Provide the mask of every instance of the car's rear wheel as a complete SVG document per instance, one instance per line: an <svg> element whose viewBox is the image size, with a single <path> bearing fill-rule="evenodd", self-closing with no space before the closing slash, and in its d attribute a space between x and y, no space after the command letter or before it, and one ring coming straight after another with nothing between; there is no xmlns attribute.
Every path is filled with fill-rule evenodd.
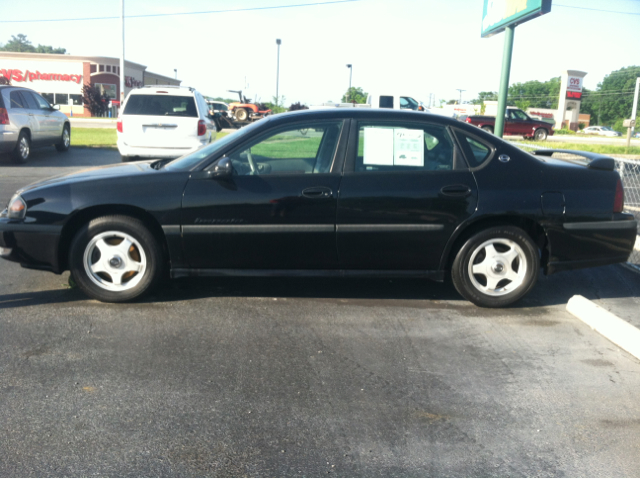
<svg viewBox="0 0 640 479"><path fill-rule="evenodd" d="M238 121L246 121L248 118L248 113L246 109L242 108L238 108L235 112L235 116Z"/></svg>
<svg viewBox="0 0 640 479"><path fill-rule="evenodd" d="M121 162L127 162L131 161L132 157L124 155L121 155Z"/></svg>
<svg viewBox="0 0 640 479"><path fill-rule="evenodd" d="M82 228L73 239L70 250L70 266L71 274L79 288L90 297L105 302L121 302L131 300L140 296L153 288L162 275L163 263L162 249L157 240L142 221L128 216L115 215L101 217L91 221Z"/></svg>
<svg viewBox="0 0 640 479"><path fill-rule="evenodd" d="M493 133L494 130L493 127L489 126L483 126L481 129L487 132L492 133Z"/></svg>
<svg viewBox="0 0 640 479"><path fill-rule="evenodd" d="M25 131L21 131L19 135L18 141L11 155L13 160L18 163L26 163L30 156L31 147L31 143L29 134Z"/></svg>
<svg viewBox="0 0 640 479"><path fill-rule="evenodd" d="M70 127L69 125L65 125L61 136L60 142L55 145L56 149L60 152L67 152L70 146Z"/></svg>
<svg viewBox="0 0 640 479"><path fill-rule="evenodd" d="M486 229L470 237L458 252L454 260L451 273L454 286L463 297L480 307L501 307L509 305L521 298L531 290L537 280L539 272L539 254L536 246L526 232L519 228L511 226L500 226Z"/></svg>
<svg viewBox="0 0 640 479"><path fill-rule="evenodd" d="M535 131L534 136L534 137L536 141L544 141L547 139L548 133L544 128L540 128Z"/></svg>

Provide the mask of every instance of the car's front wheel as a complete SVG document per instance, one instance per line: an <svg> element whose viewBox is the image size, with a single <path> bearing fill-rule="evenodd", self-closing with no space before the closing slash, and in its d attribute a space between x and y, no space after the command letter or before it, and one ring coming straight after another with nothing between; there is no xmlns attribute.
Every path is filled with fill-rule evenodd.
<svg viewBox="0 0 640 479"><path fill-rule="evenodd" d="M481 129L489 133L493 133L494 132L493 127L489 126L483 126Z"/></svg>
<svg viewBox="0 0 640 479"><path fill-rule="evenodd" d="M540 128L535 131L534 136L535 140L540 141L544 141L546 140L548 135L547 131L543 128Z"/></svg>
<svg viewBox="0 0 640 479"><path fill-rule="evenodd" d="M65 125L59 142L55 146L58 152L65 152L69 150L70 144L70 125Z"/></svg>
<svg viewBox="0 0 640 479"><path fill-rule="evenodd" d="M131 300L140 296L153 288L161 276L164 264L162 249L158 241L141 220L127 216L115 215L96 218L85 225L76 235L72 242L69 257L71 274L79 288L90 297L105 302L121 302Z"/></svg>
<svg viewBox="0 0 640 479"><path fill-rule="evenodd" d="M25 131L21 131L18 138L18 141L11 155L13 160L17 163L26 163L30 157L31 147L31 143L29 134Z"/></svg>
<svg viewBox="0 0 640 479"><path fill-rule="evenodd" d="M519 228L510 226L488 228L471 236L458 252L454 260L451 273L454 286L463 297L480 307L501 307L509 305L521 298L531 290L537 280L539 272L539 256L538 249L527 233Z"/></svg>

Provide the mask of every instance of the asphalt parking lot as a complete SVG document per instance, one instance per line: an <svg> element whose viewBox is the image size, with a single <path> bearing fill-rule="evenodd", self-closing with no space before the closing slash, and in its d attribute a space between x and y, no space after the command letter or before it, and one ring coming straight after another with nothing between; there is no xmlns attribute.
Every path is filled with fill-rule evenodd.
<svg viewBox="0 0 640 479"><path fill-rule="evenodd" d="M154 294L137 303L114 305L89 300L68 284L68 276L22 269L14 263L0 262L0 476L303 476L326 477L512 476L631 477L640 475L640 361L618 348L565 310L566 302L579 293L640 328L640 275L618 265L542 277L533 292L510 309L482 310L463 300L451 285L418 280L352 280L259 278L185 279L164 283ZM72 148L66 155L51 149L35 150L30 164L18 167L0 157L0 201L4 206L16 189L38 179L120 161L116 150Z"/></svg>

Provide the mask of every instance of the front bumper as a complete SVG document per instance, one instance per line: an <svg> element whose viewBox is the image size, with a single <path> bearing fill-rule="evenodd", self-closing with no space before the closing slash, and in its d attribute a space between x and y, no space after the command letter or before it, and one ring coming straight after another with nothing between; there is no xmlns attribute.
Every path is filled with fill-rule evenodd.
<svg viewBox="0 0 640 479"><path fill-rule="evenodd" d="M20 263L23 267L46 270L58 273L62 272L59 262L59 255L58 255L62 226L52 225L46 225L26 224L22 221L13 220L0 215L0 258L11 261Z"/></svg>

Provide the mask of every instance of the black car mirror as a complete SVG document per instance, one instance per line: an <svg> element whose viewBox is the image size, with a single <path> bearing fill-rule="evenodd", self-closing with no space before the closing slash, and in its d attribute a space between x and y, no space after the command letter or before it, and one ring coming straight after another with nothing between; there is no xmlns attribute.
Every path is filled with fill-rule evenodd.
<svg viewBox="0 0 640 479"><path fill-rule="evenodd" d="M232 176L233 172L233 167L231 159L225 157L220 159L211 171L211 178L226 178Z"/></svg>

